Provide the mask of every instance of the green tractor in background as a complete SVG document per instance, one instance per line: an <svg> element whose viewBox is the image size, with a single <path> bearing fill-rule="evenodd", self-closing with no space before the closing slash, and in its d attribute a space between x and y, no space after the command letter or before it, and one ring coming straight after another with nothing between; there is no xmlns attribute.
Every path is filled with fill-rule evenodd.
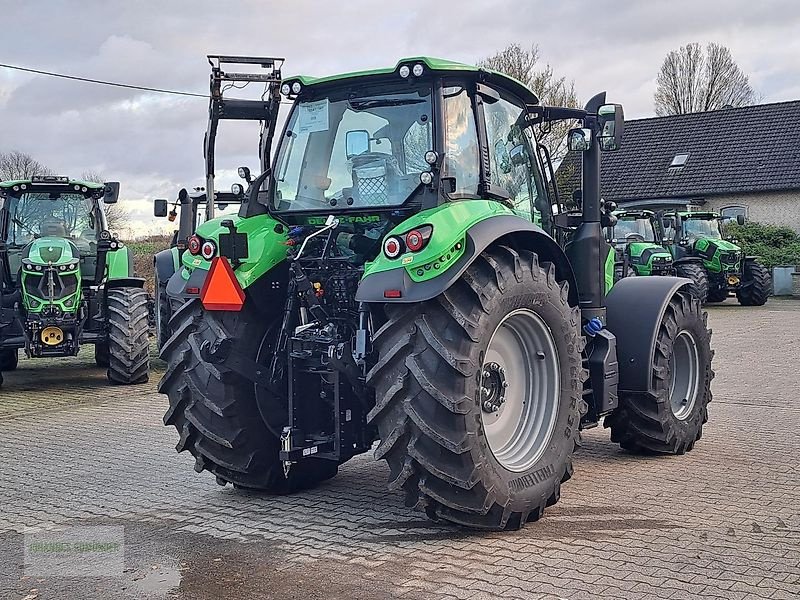
<svg viewBox="0 0 800 600"><path fill-rule="evenodd" d="M700 439L711 395L711 340L699 302L687 292L688 281L671 277L629 277L613 285L613 251L602 234L613 218L600 197L600 152L618 149L624 128L622 106L605 103L605 92L592 98L583 109L543 106L528 87L501 73L432 58L406 58L393 67L329 77L281 77L282 58L211 56L211 109L205 147L212 145L219 119L249 117L263 122L259 147L262 173L251 181L239 214L212 219L196 228L200 252L183 252L180 268L167 283L167 294L182 303L170 321L171 336L160 353L168 366L158 389L170 399L163 423L178 430L177 450L193 454L197 472L210 471L219 484L288 494L336 476L339 465L377 445L375 456L389 464L389 488L403 493L407 504L437 519L483 529L514 529L538 518L560 498L561 487L573 474L572 457L582 429L606 423L612 439L630 452L684 454ZM557 198L549 155L536 141L536 130L554 121L575 119L582 124L569 132L569 148L583 153L582 211L565 211ZM261 82L260 100L224 99L223 89ZM271 161L271 143L282 98L294 103ZM213 154L207 153L207 194L214 194Z"/></svg>
<svg viewBox="0 0 800 600"><path fill-rule="evenodd" d="M670 251L661 244L662 239L658 217L654 212L647 210L626 209L613 212L616 220L611 226L606 228L608 241L616 251L615 272L615 282L623 277L636 276L677 276L689 279L693 282L687 289L702 303L706 301L708 290L708 280L700 260L692 257L683 257L675 262Z"/></svg>
<svg viewBox="0 0 800 600"><path fill-rule="evenodd" d="M723 239L723 219L715 212L695 212L672 211L663 213L661 218L664 240L670 242L669 248L676 263L694 261L705 273L708 283L707 302L721 302L727 299L729 292L734 292L740 304L744 306L760 306L766 303L771 293L772 287L771 277L767 268L754 256L745 256L741 248L733 242ZM740 225L744 223L744 219L740 214L736 219Z"/></svg>
<svg viewBox="0 0 800 600"><path fill-rule="evenodd" d="M167 282L180 267L182 254L188 249L198 255L202 249L198 238L193 235L200 224L210 219L216 212L237 211L244 199L244 188L242 184L235 183L229 192L215 192L215 202L209 205L204 188L195 188L191 193L184 188L179 191L177 198L171 207L166 199L154 199L154 217L167 217L171 223L178 219L178 229L174 231L170 247L159 252L154 257L155 319L155 330L159 350L169 337L169 322L173 313L180 305L179 301L169 298L166 291ZM249 170L242 169L241 175L246 181L250 176Z"/></svg>
<svg viewBox="0 0 800 600"><path fill-rule="evenodd" d="M149 359L147 295L143 288L144 279L133 278L133 263L131 251L107 230L102 204L118 202L119 186L116 182L100 184L54 176L41 176L26 180L0 182L0 372L16 369L20 348L31 358L75 356L83 344L94 344L97 365L106 368L109 381L118 384L142 383L148 381Z"/></svg>

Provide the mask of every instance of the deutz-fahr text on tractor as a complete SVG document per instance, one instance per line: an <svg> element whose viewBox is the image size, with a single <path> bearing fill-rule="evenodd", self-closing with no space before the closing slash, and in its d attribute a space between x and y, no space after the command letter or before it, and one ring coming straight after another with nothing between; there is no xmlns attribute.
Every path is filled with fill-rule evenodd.
<svg viewBox="0 0 800 600"><path fill-rule="evenodd" d="M676 262L691 260L697 265L694 269L701 269L705 272L708 283L708 292L705 301L712 302L722 302L727 298L730 292L734 292L740 304L746 306L760 306L765 304L771 293L772 284L769 270L754 256L745 256L741 248L733 242L723 239L723 226L722 219L717 213L705 211L686 212L682 211L666 212L662 217L664 237L671 242L669 248ZM744 218L740 215L737 220L740 224L744 224Z"/></svg>
<svg viewBox="0 0 800 600"><path fill-rule="evenodd" d="M200 257L183 253L182 268L168 281L167 294L186 301L171 319L171 336L161 352L169 366L159 386L171 404L163 420L179 432L178 450L194 454L196 471L209 470L219 483L285 494L334 477L340 464L378 444L374 455L389 462L389 489L403 491L406 503L434 518L479 528L516 528L541 516L573 473L572 456L581 430L605 420L613 440L632 452L681 454L692 449L706 421L712 375L710 337L699 302L686 291L689 281L671 277L630 277L605 290L607 277L613 277L613 253L602 232L610 217L599 195L599 152L616 150L622 138L623 110L598 94L582 109L543 106L527 87L503 74L434 58L409 58L390 68L321 78L280 78L280 58L212 57L211 102L224 115L244 108L221 95L222 84L257 80L266 84L264 99L250 106L264 123L261 147L262 174L253 180L239 215L206 221L195 234L214 251ZM570 148L583 150L583 213L567 213L558 205L549 158L535 140L538 127L560 119L578 119L582 126L569 132ZM270 164L270 142L281 98L294 101ZM565 249L554 242L554 230L571 232ZM244 65L264 67L259 73L236 71Z"/></svg>
<svg viewBox="0 0 800 600"><path fill-rule="evenodd" d="M75 356L82 344L94 344L97 365L106 368L110 383L129 384L147 382L149 372L147 295L143 288L144 280L133 277L133 263L131 251L108 231L102 204L117 203L119 183L100 184L54 176L39 176L32 179L0 182L0 371L16 369L20 348L31 358Z"/></svg>

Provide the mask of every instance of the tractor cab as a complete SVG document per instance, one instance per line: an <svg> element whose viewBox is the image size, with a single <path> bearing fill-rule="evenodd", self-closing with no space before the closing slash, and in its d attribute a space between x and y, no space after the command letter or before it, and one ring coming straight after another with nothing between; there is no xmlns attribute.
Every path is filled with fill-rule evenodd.
<svg viewBox="0 0 800 600"><path fill-rule="evenodd" d="M625 276L674 275L671 253L661 246L656 217L653 212L645 210L623 210L614 212L615 219L612 225L606 228L606 236L608 241L614 248L616 256L615 271L615 280Z"/></svg>
<svg viewBox="0 0 800 600"><path fill-rule="evenodd" d="M108 231L103 205L117 203L120 185L116 182L101 184L54 176L41 176L26 180L0 182L0 371L4 364L16 364L17 351L22 348L30 358L74 356L83 343L94 343L99 350L98 362L109 368L110 345L108 303L111 289L116 288L114 295L123 294L129 286L141 291L143 280L132 279L132 257L129 250ZM109 369L109 378L119 383L132 383L129 365ZM131 376L137 380L146 380L146 355L132 364L139 370ZM126 304L136 295L129 289ZM117 314L121 319L125 312L121 310Z"/></svg>

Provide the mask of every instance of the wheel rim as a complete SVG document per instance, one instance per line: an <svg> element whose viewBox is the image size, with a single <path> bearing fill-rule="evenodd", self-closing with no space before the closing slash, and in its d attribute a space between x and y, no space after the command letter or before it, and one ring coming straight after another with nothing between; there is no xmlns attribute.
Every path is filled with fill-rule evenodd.
<svg viewBox="0 0 800 600"><path fill-rule="evenodd" d="M696 403L699 387L700 374L699 369L699 358L697 344L693 336L688 331L682 330L674 340L672 357L670 363L671 376L670 381L670 408L677 419L684 420L691 414Z"/></svg>
<svg viewBox="0 0 800 600"><path fill-rule="evenodd" d="M527 470L539 460L548 446L555 428L561 390L559 358L552 332L540 316L526 308L509 313L497 327L489 341L481 374L481 418L488 445L496 460L509 471L518 472Z"/></svg>

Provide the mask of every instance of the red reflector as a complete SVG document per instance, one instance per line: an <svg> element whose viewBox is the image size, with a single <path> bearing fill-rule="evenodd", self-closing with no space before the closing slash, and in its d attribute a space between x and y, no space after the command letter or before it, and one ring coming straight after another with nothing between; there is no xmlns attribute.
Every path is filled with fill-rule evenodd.
<svg viewBox="0 0 800 600"><path fill-rule="evenodd" d="M402 295L401 290L385 290L384 293L384 297L387 298L398 298L402 297Z"/></svg>
<svg viewBox="0 0 800 600"><path fill-rule="evenodd" d="M190 287L186 289L186 292L189 294L199 294L200 292L200 288L196 287Z"/></svg>
<svg viewBox="0 0 800 600"><path fill-rule="evenodd" d="M240 311L244 303L245 295L227 259L220 257L215 257L212 261L210 269L202 288L201 295L201 300L206 310Z"/></svg>

